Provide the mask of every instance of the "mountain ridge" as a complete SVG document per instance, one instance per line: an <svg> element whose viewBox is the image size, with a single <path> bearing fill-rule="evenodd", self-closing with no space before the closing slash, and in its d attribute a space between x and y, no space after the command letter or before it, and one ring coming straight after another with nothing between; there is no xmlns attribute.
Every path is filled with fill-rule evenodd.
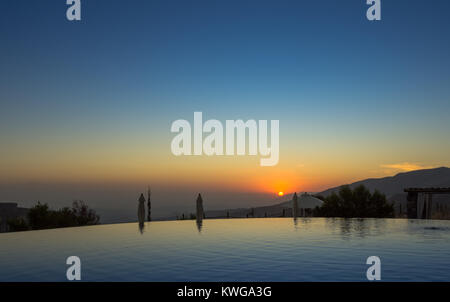
<svg viewBox="0 0 450 302"><path fill-rule="evenodd" d="M379 178L370 178L347 184L352 188L362 184L371 191L377 190L386 195L389 200L396 195L404 193L403 190L409 187L450 187L450 168L446 167L439 167L437 168L417 170L397 173L396 175ZM334 192L337 192L342 185L340 185L318 193L318 195L327 196Z"/></svg>

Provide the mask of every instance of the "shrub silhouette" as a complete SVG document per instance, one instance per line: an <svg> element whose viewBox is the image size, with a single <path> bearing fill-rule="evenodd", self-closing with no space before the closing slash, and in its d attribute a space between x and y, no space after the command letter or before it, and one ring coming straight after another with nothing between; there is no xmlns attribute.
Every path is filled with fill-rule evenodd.
<svg viewBox="0 0 450 302"><path fill-rule="evenodd" d="M78 226L91 225L95 225L99 223L100 217L98 216L94 210L90 209L89 208L83 201L74 201L71 210L74 217Z"/></svg>
<svg viewBox="0 0 450 302"><path fill-rule="evenodd" d="M56 223L55 221L56 215L52 214L55 212L50 210L48 204L42 204L39 202L35 206L30 209L28 213L28 222L31 229L43 229L55 227Z"/></svg>
<svg viewBox="0 0 450 302"><path fill-rule="evenodd" d="M366 218L377 218L394 217L394 208L392 204L388 203L385 195L376 190L371 194L369 190L364 185L360 185L353 190L348 186L342 186L339 191L338 194L334 193L324 199L323 206L314 208L314 216L331 217L344 217L349 218L353 217Z"/></svg>
<svg viewBox="0 0 450 302"><path fill-rule="evenodd" d="M21 217L17 218L16 218L8 220L7 223L9 227L9 231L13 232L18 231L24 231L29 230L29 226L25 219L24 219Z"/></svg>
<svg viewBox="0 0 450 302"><path fill-rule="evenodd" d="M99 223L99 217L94 210L90 209L83 201L74 201L71 208L67 207L57 210L51 210L47 204L41 204L39 201L34 207L30 208L27 215L28 223L22 219L16 219L9 222L10 230L15 231L25 230L29 229L34 230L67 227L91 225L95 225Z"/></svg>

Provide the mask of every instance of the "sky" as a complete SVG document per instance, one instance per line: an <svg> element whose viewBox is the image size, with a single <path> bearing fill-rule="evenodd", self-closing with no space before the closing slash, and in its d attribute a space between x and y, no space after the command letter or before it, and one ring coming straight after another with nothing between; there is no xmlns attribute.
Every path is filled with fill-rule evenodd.
<svg viewBox="0 0 450 302"><path fill-rule="evenodd" d="M217 0L150 1L82 0L82 21L68 22L65 1L1 0L0 6L0 200L34 201L38 199L50 202L80 198L107 207L123 202L134 202L149 183L156 195L167 206L195 201L196 192L207 192L212 204L219 206L268 200L257 194L274 195L279 191L320 191L330 187L371 177L380 177L410 170L450 165L450 143L448 138L450 101L450 5L448 1L382 1L381 21L367 21L366 16L367 4L362 0L281 1ZM174 136L170 131L170 124L179 118L192 122L195 110L203 112L204 119L280 120L280 161L275 167L260 167L258 156L174 156L170 151L170 143Z"/></svg>

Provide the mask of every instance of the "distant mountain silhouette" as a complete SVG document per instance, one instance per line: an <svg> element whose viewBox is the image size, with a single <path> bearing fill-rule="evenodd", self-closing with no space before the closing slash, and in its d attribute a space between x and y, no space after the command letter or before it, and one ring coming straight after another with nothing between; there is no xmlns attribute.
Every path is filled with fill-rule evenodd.
<svg viewBox="0 0 450 302"><path fill-rule="evenodd" d="M397 194L403 194L404 188L411 187L450 187L450 168L444 167L439 168L418 170L396 174L395 176L380 178L367 179L349 184L350 188L355 188L357 186L362 184L371 191L378 190L386 195L389 200ZM333 192L337 192L341 186L337 187L331 188L320 193L318 195L328 196Z"/></svg>

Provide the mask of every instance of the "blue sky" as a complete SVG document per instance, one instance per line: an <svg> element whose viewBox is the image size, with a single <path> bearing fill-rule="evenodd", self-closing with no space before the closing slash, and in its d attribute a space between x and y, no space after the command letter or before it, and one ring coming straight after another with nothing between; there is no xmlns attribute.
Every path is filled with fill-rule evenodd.
<svg viewBox="0 0 450 302"><path fill-rule="evenodd" d="M217 109L252 113L256 110L287 115L293 111L324 111L324 106L331 108L368 106L375 111L405 110L406 104L422 111L424 101L431 101L438 110L448 109L449 75L449 21L446 14L450 5L445 1L435 1L430 5L424 1L382 1L382 22L368 22L365 17L366 4L362 1L134 1L86 1L82 2L82 22L68 22L65 18L66 1L2 1L1 8L1 91L2 108L21 111L21 106L30 106L53 116L63 114L75 106L93 112L106 109L120 114L125 107L152 108L172 113L172 104L176 102L178 108L191 112L196 105L205 111ZM52 106L51 113L44 105Z"/></svg>

